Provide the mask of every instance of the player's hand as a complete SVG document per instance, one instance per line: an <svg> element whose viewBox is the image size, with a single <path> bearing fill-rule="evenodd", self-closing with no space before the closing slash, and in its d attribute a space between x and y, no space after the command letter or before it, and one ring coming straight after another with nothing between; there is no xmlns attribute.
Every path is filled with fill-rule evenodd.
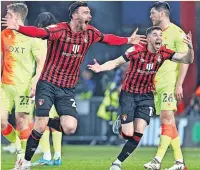
<svg viewBox="0 0 200 170"><path fill-rule="evenodd" d="M177 85L175 91L175 95L177 100L180 101L183 99L183 90L182 85Z"/></svg>
<svg viewBox="0 0 200 170"><path fill-rule="evenodd" d="M147 40L145 35L137 35L138 28L137 28L128 39L128 44L136 44L140 46L142 46L142 44L147 44Z"/></svg>
<svg viewBox="0 0 200 170"><path fill-rule="evenodd" d="M191 31L186 35L187 36L183 38L185 44L186 43L190 49L193 49L192 39L192 35Z"/></svg>
<svg viewBox="0 0 200 170"><path fill-rule="evenodd" d="M99 73L101 71L101 67L97 61L96 60L95 58L94 60L94 64L92 65L87 65L89 70L91 70L95 72L95 73Z"/></svg>
<svg viewBox="0 0 200 170"><path fill-rule="evenodd" d="M16 20L9 18L2 18L1 24L3 25L1 26L4 26L10 29L13 29L18 30L19 29L19 25L17 24L17 20Z"/></svg>

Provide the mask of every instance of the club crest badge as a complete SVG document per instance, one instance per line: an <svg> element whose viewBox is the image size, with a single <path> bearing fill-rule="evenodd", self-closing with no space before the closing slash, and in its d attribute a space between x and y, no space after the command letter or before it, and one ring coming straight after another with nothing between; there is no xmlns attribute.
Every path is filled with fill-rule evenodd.
<svg viewBox="0 0 200 170"><path fill-rule="evenodd" d="M160 64L161 60L161 56L159 55L157 55L157 60Z"/></svg>
<svg viewBox="0 0 200 170"><path fill-rule="evenodd" d="M40 106L43 105L44 101L44 99L38 99L38 103Z"/></svg>
<svg viewBox="0 0 200 170"><path fill-rule="evenodd" d="M127 119L127 114L122 114L121 117L125 122Z"/></svg>

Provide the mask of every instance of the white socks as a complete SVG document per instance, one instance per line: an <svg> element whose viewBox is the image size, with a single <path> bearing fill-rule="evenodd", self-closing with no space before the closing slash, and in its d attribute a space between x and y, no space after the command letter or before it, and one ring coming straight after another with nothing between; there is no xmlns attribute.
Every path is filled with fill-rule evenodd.
<svg viewBox="0 0 200 170"><path fill-rule="evenodd" d="M155 158L159 161L160 164L161 162L162 161L160 157L156 156Z"/></svg>
<svg viewBox="0 0 200 170"><path fill-rule="evenodd" d="M44 152L43 157L43 159L47 160L51 160L51 152L50 151L48 152Z"/></svg>
<svg viewBox="0 0 200 170"><path fill-rule="evenodd" d="M55 152L54 155L53 159L56 160L58 160L60 158L61 160L61 152Z"/></svg>
<svg viewBox="0 0 200 170"><path fill-rule="evenodd" d="M51 160L51 152L44 152L43 157L43 159L47 160ZM53 159L56 160L61 159L61 152L55 152L54 155Z"/></svg>
<svg viewBox="0 0 200 170"><path fill-rule="evenodd" d="M22 167L24 167L31 166L31 161L28 161L24 159L22 163Z"/></svg>
<svg viewBox="0 0 200 170"><path fill-rule="evenodd" d="M113 161L113 163L121 165L121 161L117 159L114 163Z"/></svg>

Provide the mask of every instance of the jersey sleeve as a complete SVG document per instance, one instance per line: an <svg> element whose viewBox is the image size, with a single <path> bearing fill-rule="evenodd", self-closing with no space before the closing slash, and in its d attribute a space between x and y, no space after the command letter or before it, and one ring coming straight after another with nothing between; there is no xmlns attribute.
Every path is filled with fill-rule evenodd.
<svg viewBox="0 0 200 170"><path fill-rule="evenodd" d="M43 28L47 31L48 35L47 36L48 40L56 40L60 38L66 28L64 27L62 23L58 23L60 24L51 25L45 28Z"/></svg>
<svg viewBox="0 0 200 170"><path fill-rule="evenodd" d="M94 38L92 43L101 42L105 43L109 45L123 45L128 43L128 39L127 37L123 37L117 36L113 34L104 34L94 27L90 25L89 28L90 29L94 32Z"/></svg>
<svg viewBox="0 0 200 170"><path fill-rule="evenodd" d="M188 49L188 47L186 43L184 43L183 38L186 37L185 32L180 29L179 28L176 32L175 36L176 35L175 43L176 51L176 52L181 53L183 53L187 51Z"/></svg>
<svg viewBox="0 0 200 170"><path fill-rule="evenodd" d="M134 59L137 55L139 53L143 50L144 47L141 47L137 45L135 45L126 50L125 55L124 53L123 58L126 59L124 60L128 62L129 61Z"/></svg>
<svg viewBox="0 0 200 170"><path fill-rule="evenodd" d="M175 53L173 50L169 49L164 46L163 46L161 50L162 55L165 61L166 60L168 59L171 60Z"/></svg>
<svg viewBox="0 0 200 170"><path fill-rule="evenodd" d="M90 26L89 29L91 29L93 31L94 35L93 42L91 43L101 42L102 41L104 37L103 33L102 33L97 29L94 27Z"/></svg>
<svg viewBox="0 0 200 170"><path fill-rule="evenodd" d="M104 34L104 38L103 38L102 42L107 43L109 45L123 45L128 43L128 38L126 37L120 37L113 34Z"/></svg>

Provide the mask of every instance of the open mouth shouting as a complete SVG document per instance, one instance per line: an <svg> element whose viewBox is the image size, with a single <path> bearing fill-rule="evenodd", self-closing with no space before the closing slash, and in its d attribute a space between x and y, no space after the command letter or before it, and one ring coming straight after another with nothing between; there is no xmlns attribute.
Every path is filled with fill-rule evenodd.
<svg viewBox="0 0 200 170"><path fill-rule="evenodd" d="M156 49L158 49L162 46L162 42L160 41L156 41L155 44Z"/></svg>
<svg viewBox="0 0 200 170"><path fill-rule="evenodd" d="M91 20L85 20L85 24L88 25L90 21Z"/></svg>

